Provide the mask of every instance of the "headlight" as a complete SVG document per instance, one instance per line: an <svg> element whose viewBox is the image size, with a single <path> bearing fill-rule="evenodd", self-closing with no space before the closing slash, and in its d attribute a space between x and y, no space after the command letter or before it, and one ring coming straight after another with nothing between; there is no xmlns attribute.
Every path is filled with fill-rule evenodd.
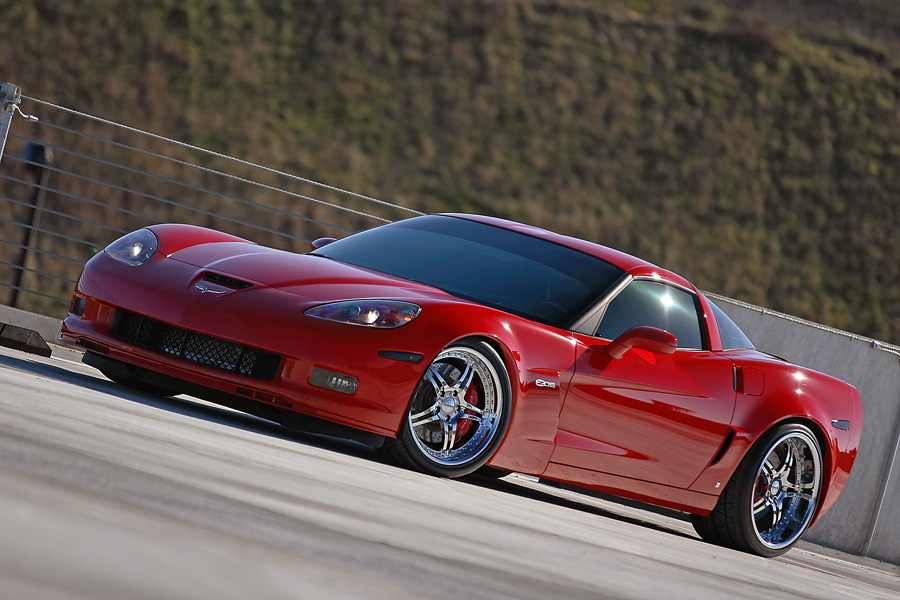
<svg viewBox="0 0 900 600"><path fill-rule="evenodd" d="M305 311L305 315L331 321L353 325L386 329L395 328L405 325L415 319L421 313L421 307L412 303L390 300L359 300L355 301L344 301L327 304L311 308Z"/></svg>
<svg viewBox="0 0 900 600"><path fill-rule="evenodd" d="M159 246L157 237L149 229L141 229L124 236L107 246L104 251L109 256L125 264L132 266L138 266L142 264L155 254Z"/></svg>

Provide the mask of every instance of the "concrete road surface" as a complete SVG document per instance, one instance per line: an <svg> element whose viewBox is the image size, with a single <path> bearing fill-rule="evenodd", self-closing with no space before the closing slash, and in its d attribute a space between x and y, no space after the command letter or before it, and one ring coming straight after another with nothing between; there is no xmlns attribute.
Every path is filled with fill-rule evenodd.
<svg viewBox="0 0 900 600"><path fill-rule="evenodd" d="M78 598L243 599L291 598L442 599L687 598L900 599L900 569L803 545L779 559L767 560L701 543L685 520L546 486L517 474L498 481L454 481L437 479L386 465L367 447L348 442L293 433L277 425L186 397L162 398L120 387L79 362L78 353L57 349L49 360L0 348L0 599Z"/></svg>

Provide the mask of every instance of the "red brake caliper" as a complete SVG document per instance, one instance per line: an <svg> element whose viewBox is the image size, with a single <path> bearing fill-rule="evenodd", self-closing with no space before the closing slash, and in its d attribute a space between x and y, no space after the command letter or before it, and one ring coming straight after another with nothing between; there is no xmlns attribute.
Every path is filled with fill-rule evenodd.
<svg viewBox="0 0 900 600"><path fill-rule="evenodd" d="M469 430L473 423L473 421L469 419L459 419L457 426L457 439L464 437ZM469 387L465 397L466 402L473 406L478 406L479 399L478 392L474 384ZM466 414L475 415L474 411L466 410Z"/></svg>
<svg viewBox="0 0 900 600"><path fill-rule="evenodd" d="M762 474L760 474L757 479L755 486L753 497L753 503L756 504L765 498L768 488L768 483L766 477Z"/></svg>

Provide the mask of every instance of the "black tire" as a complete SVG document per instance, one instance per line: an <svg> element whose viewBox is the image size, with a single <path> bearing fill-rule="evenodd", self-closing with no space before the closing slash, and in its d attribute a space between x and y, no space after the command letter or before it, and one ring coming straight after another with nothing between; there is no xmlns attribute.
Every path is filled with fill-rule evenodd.
<svg viewBox="0 0 900 600"><path fill-rule="evenodd" d="M389 459L402 466L442 477L461 477L480 469L494 453L504 437L510 419L511 395L509 375L502 360L495 350L485 342L464 340L453 344L444 350L432 361L413 393L397 439L387 439L382 449Z"/></svg>
<svg viewBox="0 0 900 600"><path fill-rule="evenodd" d="M712 518L691 514L690 520L693 527L702 540L715 545L724 545L721 540L717 530L714 525Z"/></svg>
<svg viewBox="0 0 900 600"><path fill-rule="evenodd" d="M710 515L706 517L693 515L691 521L700 537L707 541L765 557L779 556L791 548L806 530L816 512L823 480L822 455L817 438L809 428L800 424L784 424L768 432L753 446L737 468Z"/></svg>

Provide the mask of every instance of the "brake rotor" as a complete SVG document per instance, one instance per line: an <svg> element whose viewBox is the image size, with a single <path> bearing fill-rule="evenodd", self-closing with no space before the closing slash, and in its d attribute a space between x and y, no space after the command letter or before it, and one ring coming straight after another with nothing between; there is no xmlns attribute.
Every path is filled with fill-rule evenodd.
<svg viewBox="0 0 900 600"><path fill-rule="evenodd" d="M443 444L444 436L443 427L438 421L427 426L416 428L416 435L424 442L431 444ZM458 368L449 363L443 363L435 366L435 370L447 381L457 381L462 374ZM456 440L461 440L471 429L473 421L469 419L458 419L457 423ZM473 406L478 407L480 396L474 381L465 394L465 401ZM466 414L475 415L475 411L465 410Z"/></svg>

